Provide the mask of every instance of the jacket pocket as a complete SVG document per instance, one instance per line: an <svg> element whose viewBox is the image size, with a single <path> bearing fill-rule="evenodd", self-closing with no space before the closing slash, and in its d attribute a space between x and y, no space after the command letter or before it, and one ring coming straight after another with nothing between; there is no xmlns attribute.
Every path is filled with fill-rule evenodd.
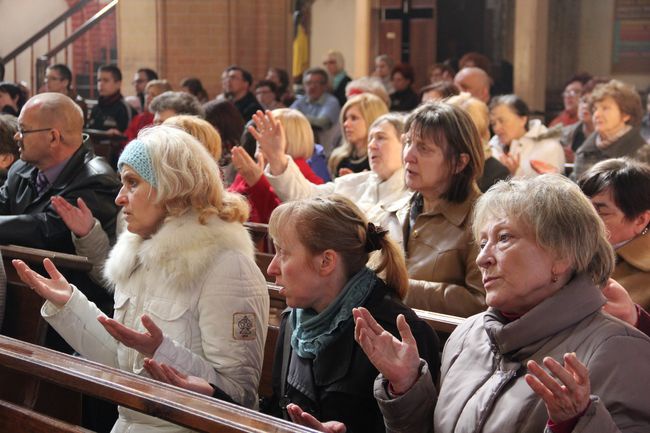
<svg viewBox="0 0 650 433"><path fill-rule="evenodd" d="M116 292L114 296L114 311L113 318L120 323L124 323L124 318L129 305L130 295L122 292Z"/></svg>
<svg viewBox="0 0 650 433"><path fill-rule="evenodd" d="M187 347L191 337L190 320L190 316L189 309L187 305L175 303L167 300L154 299L148 302L145 308L145 312L149 314L157 325L161 328L165 336L170 338L180 344Z"/></svg>

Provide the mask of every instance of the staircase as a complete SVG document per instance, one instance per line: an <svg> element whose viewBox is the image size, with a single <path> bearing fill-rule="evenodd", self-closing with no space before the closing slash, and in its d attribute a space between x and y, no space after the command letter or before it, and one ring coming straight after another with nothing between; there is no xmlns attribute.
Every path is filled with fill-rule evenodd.
<svg viewBox="0 0 650 433"><path fill-rule="evenodd" d="M73 88L84 98L96 99L95 81L97 68L102 64L117 63L117 49L114 11L120 0L77 0L69 9L46 25L0 60L6 69L5 80L26 81L33 94L38 93L42 86L46 68L53 63L64 63L73 71ZM29 74L22 73L19 77L19 62L25 62L26 57L30 63ZM62 32L64 36L63 40L57 43L52 42L53 36Z"/></svg>

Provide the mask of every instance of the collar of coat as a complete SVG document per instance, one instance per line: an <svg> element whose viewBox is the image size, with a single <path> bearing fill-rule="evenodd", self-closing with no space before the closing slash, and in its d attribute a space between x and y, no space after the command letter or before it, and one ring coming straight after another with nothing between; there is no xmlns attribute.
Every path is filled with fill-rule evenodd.
<svg viewBox="0 0 650 433"><path fill-rule="evenodd" d="M104 275L112 286L125 284L138 266L144 266L159 274L173 287L192 286L194 281L205 276L207 270L214 262L217 255L227 250L234 251L254 260L254 246L249 234L242 224L235 222L226 222L216 216L209 217L206 224L200 224L196 213L190 212L177 217L168 217L159 230L150 239L144 239L138 235L125 231L120 236L115 246L110 253L104 268Z"/></svg>
<svg viewBox="0 0 650 433"><path fill-rule="evenodd" d="M628 263L638 269L645 272L650 272L650 232L646 232L645 234L640 235L615 251L616 253Z"/></svg>

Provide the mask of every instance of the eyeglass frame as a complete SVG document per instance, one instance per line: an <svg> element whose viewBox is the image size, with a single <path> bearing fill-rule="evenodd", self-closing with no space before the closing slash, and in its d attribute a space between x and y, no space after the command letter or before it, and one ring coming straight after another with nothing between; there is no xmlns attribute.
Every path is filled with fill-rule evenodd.
<svg viewBox="0 0 650 433"><path fill-rule="evenodd" d="M36 129L30 130L23 130L22 127L18 127L16 135L17 134L21 140L24 138L24 135L31 133L41 132L48 131L55 129L51 127L47 128Z"/></svg>

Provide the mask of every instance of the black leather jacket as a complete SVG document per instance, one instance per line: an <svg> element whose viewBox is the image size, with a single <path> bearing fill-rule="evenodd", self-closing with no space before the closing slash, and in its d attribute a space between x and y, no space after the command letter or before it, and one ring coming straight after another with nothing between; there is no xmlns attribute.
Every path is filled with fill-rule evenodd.
<svg viewBox="0 0 650 433"><path fill-rule="evenodd" d="M62 220L51 206L50 200L52 196L59 195L76 206L76 199L81 196L110 237L115 236L115 221L118 210L114 200L120 188L120 183L117 175L104 159L97 156L83 144L72 156L54 183L38 197L35 181L38 170L35 166L20 160L13 164L9 171L7 180L0 190L0 244L13 244L74 254L75 250L71 240L71 233Z"/></svg>

